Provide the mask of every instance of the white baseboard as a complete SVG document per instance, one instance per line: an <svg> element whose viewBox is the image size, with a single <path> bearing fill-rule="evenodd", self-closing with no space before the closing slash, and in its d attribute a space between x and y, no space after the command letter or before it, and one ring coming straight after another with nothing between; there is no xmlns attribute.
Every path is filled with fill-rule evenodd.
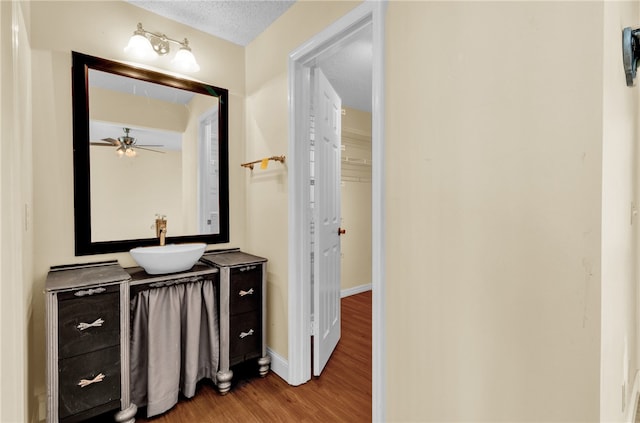
<svg viewBox="0 0 640 423"><path fill-rule="evenodd" d="M353 295L372 290L372 285L373 284L369 283L367 284L361 285L354 287L341 290L341 298L342 298Z"/></svg>
<svg viewBox="0 0 640 423"><path fill-rule="evenodd" d="M627 414L625 417L625 421L628 423L635 423L635 418L638 411L637 408L640 391L640 371L636 371L634 378L633 388L631 393L630 398L631 403L627 405Z"/></svg>
<svg viewBox="0 0 640 423"><path fill-rule="evenodd" d="M289 368L288 361L278 354L273 351L267 347L267 353L271 358L271 370L288 383L289 379L288 374L289 376Z"/></svg>

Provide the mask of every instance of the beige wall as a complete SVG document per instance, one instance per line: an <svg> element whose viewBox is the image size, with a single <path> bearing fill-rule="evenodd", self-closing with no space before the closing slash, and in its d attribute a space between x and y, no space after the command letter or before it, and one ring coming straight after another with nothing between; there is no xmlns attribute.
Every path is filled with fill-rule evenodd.
<svg viewBox="0 0 640 423"><path fill-rule="evenodd" d="M341 202L342 220L341 227L345 228L347 232L341 239L342 264L341 269L341 290L347 290L360 287L371 283L372 268L371 249L372 223L371 202L372 198L371 161L371 113L344 107L345 113L342 117L342 159Z"/></svg>
<svg viewBox="0 0 640 423"><path fill-rule="evenodd" d="M236 164L244 157L244 49L238 46L144 11L125 2L102 1L82 2L31 2L31 38L34 94L33 109L34 167L34 204L33 219L36 241L35 246L33 286L33 317L29 324L30 341L29 350L29 408L38 410L35 395L44 391L45 359L44 304L42 293L47 272L51 265L117 258L123 266L130 266L134 264L128 253L74 257L72 147L71 70L71 50L110 59L126 61L123 49L138 23L142 22L146 29L163 32L176 38L187 37L201 67L196 77L205 82L229 89L230 230L231 242L218 247L246 246L243 214L245 209L244 186L244 175ZM156 68L170 70L170 57L155 62Z"/></svg>
<svg viewBox="0 0 640 423"><path fill-rule="evenodd" d="M246 47L247 133L245 159L250 162L267 156L286 154L288 150L288 55L296 48L357 5L359 2L317 2L303 1L295 4L262 34ZM267 343L272 350L286 358L288 354L288 283L299 283L295 281L288 281L288 203L287 164L272 163L267 170L246 170L247 184L247 207L245 212L248 238L247 250L268 258L268 314Z"/></svg>
<svg viewBox="0 0 640 423"><path fill-rule="evenodd" d="M633 410L632 392L638 366L637 311L638 296L637 282L637 271L638 253L636 244L638 221L636 216L633 227L630 223L630 211L632 202L638 205L638 146L638 87L627 88L622 65L620 35L623 28L627 26L637 27L640 16L640 2L604 2L603 76L602 199L602 317L601 330L602 344L601 359L600 422L634 421L633 416L628 416Z"/></svg>
<svg viewBox="0 0 640 423"><path fill-rule="evenodd" d="M386 276L387 420L397 422L420 421L598 421L600 386L600 289L603 44L603 5L591 2L390 2L387 15L386 58Z"/></svg>
<svg viewBox="0 0 640 423"><path fill-rule="evenodd" d="M156 214L167 216L167 236L191 233L183 231L184 212L182 198L183 183L182 178L182 152L168 150L162 154L139 149L135 158L119 157L115 153L115 148L92 147L90 148L91 174L92 242L102 241L152 238L156 236L154 224Z"/></svg>

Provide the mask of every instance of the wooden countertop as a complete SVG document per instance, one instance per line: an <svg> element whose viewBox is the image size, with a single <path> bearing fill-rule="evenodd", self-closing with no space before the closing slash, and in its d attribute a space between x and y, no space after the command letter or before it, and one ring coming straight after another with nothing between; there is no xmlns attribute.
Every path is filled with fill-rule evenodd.
<svg viewBox="0 0 640 423"><path fill-rule="evenodd" d="M190 270L171 274L155 275L148 274L140 267L122 268L117 260L89 263L84 263L51 267L45 285L46 292L77 289L82 287L108 285L129 281L131 285L137 285L169 280L196 277L202 275L218 273L218 269L213 266L226 267L234 267L262 263L268 259L243 252L238 249L224 250L205 252L200 261Z"/></svg>
<svg viewBox="0 0 640 423"><path fill-rule="evenodd" d="M59 266L52 267L46 279L45 289L47 292L54 291L74 289L86 286L94 286L107 285L129 280L130 276L118 263L116 260L104 262ZM91 281L88 285L87 281Z"/></svg>
<svg viewBox="0 0 640 423"><path fill-rule="evenodd" d="M201 260L203 262L222 267L233 267L246 265L267 262L266 258L261 257L245 253L238 250L237 251L215 252L205 252Z"/></svg>

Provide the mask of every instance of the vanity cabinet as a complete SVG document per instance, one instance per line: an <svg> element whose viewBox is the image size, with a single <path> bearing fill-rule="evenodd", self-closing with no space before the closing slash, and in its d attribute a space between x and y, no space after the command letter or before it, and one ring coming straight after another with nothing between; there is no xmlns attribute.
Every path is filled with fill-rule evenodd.
<svg viewBox="0 0 640 423"><path fill-rule="evenodd" d="M217 309L210 307L213 325L219 337L196 335L194 339L199 342L208 339L211 353L204 353L204 357L216 355L218 365L212 364L207 367L212 372L198 376L214 379L221 394L229 392L233 375L231 367L250 360L257 360L260 375L265 376L269 372L270 360L266 352L266 259L233 249L206 253L198 264L188 271L165 275L149 275L140 268L123 269L116 260L94 263L51 267L45 284L46 308L47 380L47 423L88 421L101 414L114 411L115 422L134 423L137 409L132 392L132 321L132 302L141 292L153 289L173 289L174 285L195 282L211 282L210 295L206 298L217 298ZM160 326L172 317L167 309L160 312ZM202 343L194 351L203 352ZM163 330L156 330L154 334L165 334ZM140 336L150 339L147 331Z"/></svg>
<svg viewBox="0 0 640 423"><path fill-rule="evenodd" d="M103 262L94 264L52 267L46 282L47 364L47 422L74 422L86 420L108 411L131 408L127 398L128 369L125 364L128 353L127 332L121 311L126 309L128 295L123 283L129 279L129 275L115 262ZM135 410L117 414L116 420L121 422L132 421Z"/></svg>
<svg viewBox="0 0 640 423"><path fill-rule="evenodd" d="M211 264L219 269L220 347L220 363L217 375L217 386L220 394L226 394L230 389L233 372L230 367L249 360L257 359L260 376L266 376L269 370L270 358L266 352L266 259L245 253L238 250L230 251L205 253L201 261Z"/></svg>

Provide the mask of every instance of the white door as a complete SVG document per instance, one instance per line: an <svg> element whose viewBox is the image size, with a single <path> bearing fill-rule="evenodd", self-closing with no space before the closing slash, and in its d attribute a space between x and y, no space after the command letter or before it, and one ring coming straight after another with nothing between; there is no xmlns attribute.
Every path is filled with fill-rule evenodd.
<svg viewBox="0 0 640 423"><path fill-rule="evenodd" d="M220 232L219 211L219 198L218 151L218 108L216 107L203 114L200 118L199 125L199 165L198 178L199 192L198 199L199 203L198 208L198 229L200 234L217 234Z"/></svg>
<svg viewBox="0 0 640 423"><path fill-rule="evenodd" d="M340 260L341 256L339 232L341 206L340 201L341 119L341 100L329 82L319 69L315 69L313 100L314 104L315 152L314 156L315 172L314 280L313 287L314 322L313 363L314 375L319 376L335 348L340 338Z"/></svg>

